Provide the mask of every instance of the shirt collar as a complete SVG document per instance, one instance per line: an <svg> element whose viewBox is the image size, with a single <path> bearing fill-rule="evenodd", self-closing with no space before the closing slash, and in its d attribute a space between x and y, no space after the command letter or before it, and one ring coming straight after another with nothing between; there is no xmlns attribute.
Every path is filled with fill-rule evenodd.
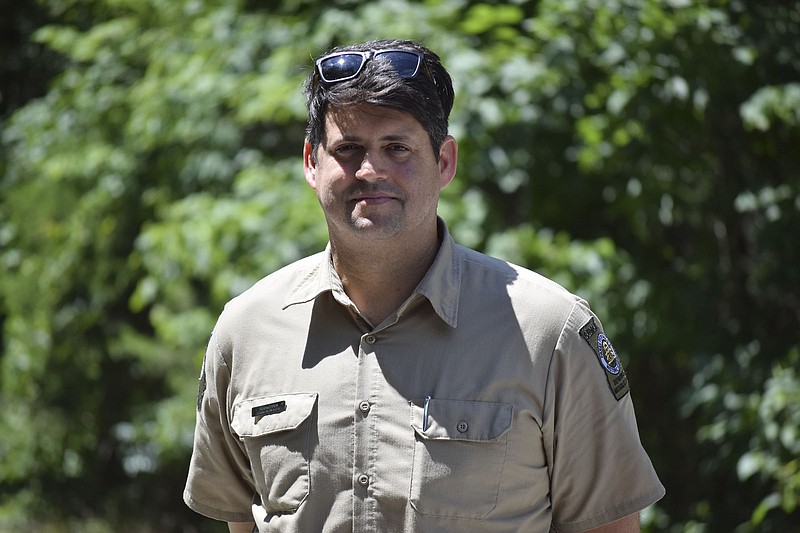
<svg viewBox="0 0 800 533"><path fill-rule="evenodd" d="M324 292L344 291L341 282L332 265L331 246L329 242L324 251L309 258L309 268L301 273L299 280L290 290L284 302L283 310L293 305L305 303L311 301Z"/></svg>
<svg viewBox="0 0 800 533"><path fill-rule="evenodd" d="M441 245L433 263L423 279L419 284L415 292L427 298L430 302L438 316L451 327L455 328L457 323L461 283L461 264L458 247L450 234L445 222L439 217L438 227L441 238Z"/></svg>
<svg viewBox="0 0 800 533"><path fill-rule="evenodd" d="M461 263L458 256L459 248L455 243L444 221L439 217L438 226L441 243L439 250L430 268L415 290L415 295L420 295L428 299L437 315L451 327L456 328L460 295L461 277ZM325 251L311 258L310 268L290 291L284 303L284 309L292 305L308 302L315 299L324 292L332 292L335 298L342 303L350 301L345 294L341 281L333 267L330 242L326 247Z"/></svg>

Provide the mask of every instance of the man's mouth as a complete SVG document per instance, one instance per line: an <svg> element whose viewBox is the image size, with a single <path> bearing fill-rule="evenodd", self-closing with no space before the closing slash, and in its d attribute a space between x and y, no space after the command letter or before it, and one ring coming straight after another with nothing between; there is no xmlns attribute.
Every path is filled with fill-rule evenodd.
<svg viewBox="0 0 800 533"><path fill-rule="evenodd" d="M387 195L370 195L364 196L356 197L355 201L357 204L368 205L381 205L389 202L396 199L394 197Z"/></svg>
<svg viewBox="0 0 800 533"><path fill-rule="evenodd" d="M399 199L396 195L388 191L378 190L374 191L357 191L351 195L351 198L354 203L364 205L381 205Z"/></svg>

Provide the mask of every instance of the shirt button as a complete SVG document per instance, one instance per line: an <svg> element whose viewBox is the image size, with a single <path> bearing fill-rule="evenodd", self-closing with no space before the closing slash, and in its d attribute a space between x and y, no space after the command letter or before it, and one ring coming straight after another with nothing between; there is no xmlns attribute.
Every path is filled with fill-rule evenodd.
<svg viewBox="0 0 800 533"><path fill-rule="evenodd" d="M367 401L363 401L359 403L359 409L362 413L366 413L365 414L369 412L371 407L370 403Z"/></svg>
<svg viewBox="0 0 800 533"><path fill-rule="evenodd" d="M371 345L375 343L376 341L376 337L373 335L367 335L365 339L366 343Z"/></svg>
<svg viewBox="0 0 800 533"><path fill-rule="evenodd" d="M360 485L366 487L369 483L369 476L365 474L362 474L358 476L357 481Z"/></svg>
<svg viewBox="0 0 800 533"><path fill-rule="evenodd" d="M463 433L467 432L467 431L469 427L467 422L463 421L462 421L457 424L457 428L458 432Z"/></svg>

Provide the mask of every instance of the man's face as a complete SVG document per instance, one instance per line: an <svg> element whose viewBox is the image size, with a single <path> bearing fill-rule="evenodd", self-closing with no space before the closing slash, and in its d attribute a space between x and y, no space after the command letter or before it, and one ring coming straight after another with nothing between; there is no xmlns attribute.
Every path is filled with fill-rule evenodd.
<svg viewBox="0 0 800 533"><path fill-rule="evenodd" d="M455 172L457 147L451 136L446 139L437 162L426 130L409 114L379 106L362 105L328 110L326 118L325 133L314 160L310 145L306 143L304 154L306 180L315 190L326 217L332 238L365 237L380 239L421 235L435 227L436 211L440 190L450 182Z"/></svg>

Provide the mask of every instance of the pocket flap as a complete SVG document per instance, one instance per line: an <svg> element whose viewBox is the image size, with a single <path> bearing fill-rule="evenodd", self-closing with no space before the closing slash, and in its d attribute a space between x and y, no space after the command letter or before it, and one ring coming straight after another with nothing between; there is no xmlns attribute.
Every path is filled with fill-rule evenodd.
<svg viewBox="0 0 800 533"><path fill-rule="evenodd" d="M233 406L233 418L231 424L234 431L241 437L247 437L258 436L276 432L295 429L311 415L317 399L317 393L292 393L259 397L241 401Z"/></svg>
<svg viewBox="0 0 800 533"><path fill-rule="evenodd" d="M472 441L498 441L511 426L513 408L511 404L492 402L457 400L429 399L428 404L426 425L423 420L425 411L424 406L425 400L412 400L413 410L412 427L419 436L426 439L442 439Z"/></svg>

